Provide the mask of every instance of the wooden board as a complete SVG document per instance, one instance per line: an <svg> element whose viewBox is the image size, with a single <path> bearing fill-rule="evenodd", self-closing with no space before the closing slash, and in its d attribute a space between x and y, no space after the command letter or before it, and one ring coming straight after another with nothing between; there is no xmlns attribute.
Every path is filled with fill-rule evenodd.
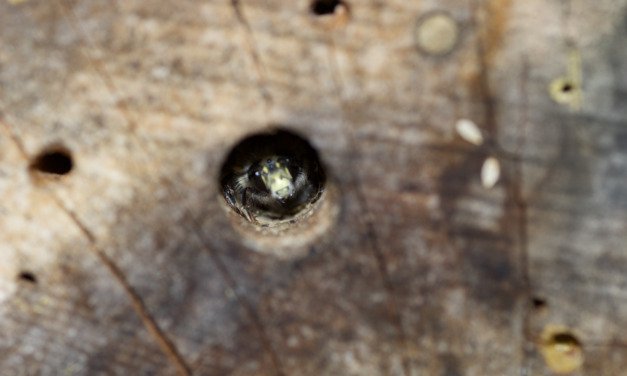
<svg viewBox="0 0 627 376"><path fill-rule="evenodd" d="M0 366L4 375L103 374L304 375L552 375L540 351L546 325L563 325L581 342L584 362L574 375L621 375L627 367L627 3L623 0L352 1L347 15L315 16L308 1L199 1L1 0L0 7ZM282 259L254 251L235 229L221 198L217 178L224 157L241 138L279 124L305 136L318 151L338 192L336 223L307 247L305 256ZM437 11L454 21L460 31L450 52L434 57L419 47L418 27ZM74 165L70 173L58 178L40 177L28 168L36 156L52 146L70 152ZM480 146L467 142L454 130L458 119L471 119L486 139ZM482 186L481 169L488 156L498 160L502 172L494 188Z"/></svg>

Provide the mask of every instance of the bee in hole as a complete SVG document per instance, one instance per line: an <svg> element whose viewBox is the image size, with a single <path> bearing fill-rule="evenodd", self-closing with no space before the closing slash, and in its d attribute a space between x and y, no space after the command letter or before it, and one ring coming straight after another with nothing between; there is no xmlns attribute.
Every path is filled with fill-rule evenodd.
<svg viewBox="0 0 627 376"><path fill-rule="evenodd" d="M239 143L233 150L224 164L221 176L221 182L226 202L237 212L251 222L258 223L258 218L262 217L275 220L287 218L296 214L309 204L315 201L321 194L324 177L316 153L306 141L295 135L285 131L276 131L275 133L254 135Z"/></svg>

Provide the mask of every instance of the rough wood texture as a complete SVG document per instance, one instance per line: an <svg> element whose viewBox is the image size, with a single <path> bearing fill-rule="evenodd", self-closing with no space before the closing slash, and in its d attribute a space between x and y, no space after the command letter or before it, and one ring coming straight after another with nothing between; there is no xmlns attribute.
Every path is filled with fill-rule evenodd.
<svg viewBox="0 0 627 376"><path fill-rule="evenodd" d="M308 1L118 1L103 0L5 1L0 2L0 366L3 375L102 374L305 375L550 375L537 346L545 324L568 326L583 345L585 361L577 375L620 375L627 365L627 0L352 1L347 23L334 25L311 15ZM253 252L241 242L219 200L217 176L222 158L239 138L273 124L284 124L309 138L320 153L340 191L338 224L311 247L309 256L286 261ZM431 10L445 10L459 24L460 38L452 52L436 58L419 52L414 34L418 20ZM35 178L28 171L29 160L53 143L70 149L76 165L71 173L56 180ZM556 103L548 92L552 81L581 75L581 103ZM474 120L482 130L487 142L477 147L456 136L454 125L460 117ZM500 182L492 189L481 187L481 163L491 154L501 162ZM22 271L32 272L37 281L17 277Z"/></svg>

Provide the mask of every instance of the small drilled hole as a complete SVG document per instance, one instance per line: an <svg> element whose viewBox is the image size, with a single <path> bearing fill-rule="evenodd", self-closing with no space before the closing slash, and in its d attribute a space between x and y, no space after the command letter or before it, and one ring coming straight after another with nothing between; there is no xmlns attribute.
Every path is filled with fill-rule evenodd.
<svg viewBox="0 0 627 376"><path fill-rule="evenodd" d="M325 182L325 175L317 153L305 139L289 131L278 129L271 132L256 134L244 139L235 146L226 159L221 170L220 181L224 198L229 206L252 223L271 223L278 220L290 219L304 211L322 195Z"/></svg>
<svg viewBox="0 0 627 376"><path fill-rule="evenodd" d="M544 329L541 337L540 350L548 367L554 372L560 374L566 374L571 373L581 368L584 360L584 356L581 342L568 328L559 326L547 325Z"/></svg>
<svg viewBox="0 0 627 376"><path fill-rule="evenodd" d="M63 148L52 148L42 152L34 159L30 166L33 170L47 174L60 175L65 175L72 171L73 165L73 161L70 152Z"/></svg>
<svg viewBox="0 0 627 376"><path fill-rule="evenodd" d="M578 339L572 334L568 332L559 332L554 334L551 338L550 343L557 345L566 346L574 348L580 347L581 345Z"/></svg>
<svg viewBox="0 0 627 376"><path fill-rule="evenodd" d="M546 307L547 303L545 299L538 297L533 297L532 300L532 304L535 309L541 309Z"/></svg>
<svg viewBox="0 0 627 376"><path fill-rule="evenodd" d="M342 1L338 0L315 0L311 5L311 12L316 15L320 16L325 15L331 15L335 13L338 7L344 5Z"/></svg>
<svg viewBox="0 0 627 376"><path fill-rule="evenodd" d="M559 103L568 105L578 107L580 103L580 87L578 83L569 77L559 77L552 81L549 87L549 92L553 100Z"/></svg>
<svg viewBox="0 0 627 376"><path fill-rule="evenodd" d="M573 89L573 85L571 83L565 82L562 87L562 89L561 89L563 93L568 93L572 91Z"/></svg>
<svg viewBox="0 0 627 376"><path fill-rule="evenodd" d="M31 272L27 271L23 271L18 275L18 279L25 282L35 284L37 283L37 279L35 275Z"/></svg>

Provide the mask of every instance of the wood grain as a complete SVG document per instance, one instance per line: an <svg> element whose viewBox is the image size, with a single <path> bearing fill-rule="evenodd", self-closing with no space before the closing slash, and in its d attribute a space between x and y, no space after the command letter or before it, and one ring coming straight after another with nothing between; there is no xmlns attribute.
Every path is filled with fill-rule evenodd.
<svg viewBox="0 0 627 376"><path fill-rule="evenodd" d="M327 375L551 375L538 348L542 328L551 324L567 326L583 345L584 363L577 375L621 375L627 363L627 0L502 1L352 1L346 20L312 16L309 1L180 1L30 0L21 2L0 1L0 265L0 364L3 375L68 374ZM318 151L339 194L337 222L301 256L286 260L255 252L234 229L221 200L217 179L223 158L242 137L279 124L306 136ZM432 57L416 47L416 24L436 10L455 19L460 37L451 53ZM28 169L31 159L51 145L62 145L71 151L75 166L70 174L55 178L38 176ZM550 93L551 82L572 76L581 102L556 102ZM457 119L474 120L486 141L476 147L454 133ZM487 190L480 181L481 165L490 155L500 161L501 175L495 187ZM34 282L18 277L24 271L34 274Z"/></svg>

